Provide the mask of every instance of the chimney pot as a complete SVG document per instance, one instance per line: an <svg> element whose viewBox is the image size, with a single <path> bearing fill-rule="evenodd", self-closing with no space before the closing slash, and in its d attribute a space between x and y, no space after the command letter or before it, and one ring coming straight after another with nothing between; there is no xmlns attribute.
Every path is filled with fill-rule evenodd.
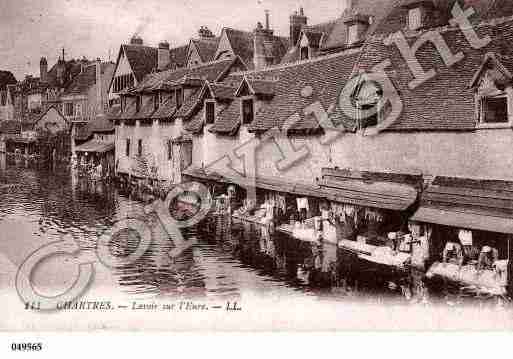
<svg viewBox="0 0 513 359"><path fill-rule="evenodd" d="M143 45L143 39L137 35L135 35L131 38L130 43L132 45Z"/></svg>

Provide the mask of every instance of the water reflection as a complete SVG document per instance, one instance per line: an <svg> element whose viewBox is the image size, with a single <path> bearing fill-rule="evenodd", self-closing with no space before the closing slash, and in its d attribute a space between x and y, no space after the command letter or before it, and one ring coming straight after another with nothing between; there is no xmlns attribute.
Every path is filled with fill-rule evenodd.
<svg viewBox="0 0 513 359"><path fill-rule="evenodd" d="M336 245L329 243L312 243L299 241L285 234L246 223L232 223L232 230L227 232L222 218L213 218L194 229L185 230L183 235L192 245L179 256L173 259L169 254L175 247L155 214L145 214L143 205L119 194L112 185L80 179L65 169L46 170L0 156L0 183L15 183L19 185L15 191L0 191L0 232L16 230L5 226L24 226L24 238L19 238L19 246L29 242L31 247L61 239L63 235L70 235L82 250L95 251L100 236L110 233L115 223L126 218L134 218L145 222L151 230L153 240L149 249L134 263L126 261L126 256L134 252L141 240L135 232L127 231L118 234L111 242L109 250L118 256L113 267L109 269L118 291L129 297L144 296L178 297L185 298L210 297L224 299L239 298L242 293L249 292L264 295L286 296L290 294L312 296L322 299L353 300L374 304L386 301L406 302L400 282L391 283L392 274L382 271L370 271L341 254ZM466 296L458 291L454 300L443 295L433 296L433 300L459 302ZM110 282L101 284L112 286Z"/></svg>

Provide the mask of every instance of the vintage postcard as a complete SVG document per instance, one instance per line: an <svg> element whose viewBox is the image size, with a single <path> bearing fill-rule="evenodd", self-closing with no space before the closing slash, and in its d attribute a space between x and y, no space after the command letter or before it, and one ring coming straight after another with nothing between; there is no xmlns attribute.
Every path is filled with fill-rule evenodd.
<svg viewBox="0 0 513 359"><path fill-rule="evenodd" d="M513 324L513 0L210 0L115 0L56 0L43 2L0 0L0 167L0 331L18 332L123 331L281 331L512 330ZM15 351L38 351L37 344L19 344Z"/></svg>

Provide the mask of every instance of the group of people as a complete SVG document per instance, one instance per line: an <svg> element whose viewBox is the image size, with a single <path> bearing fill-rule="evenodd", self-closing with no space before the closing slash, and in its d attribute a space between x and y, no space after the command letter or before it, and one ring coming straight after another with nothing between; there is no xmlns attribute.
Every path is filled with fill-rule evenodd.
<svg viewBox="0 0 513 359"><path fill-rule="evenodd" d="M442 259L443 263L450 263L459 265L460 266L475 264L478 271L485 270L493 270L495 265L499 258L499 253L497 249L487 245L485 245L480 249L472 243L472 231L461 230L459 233L459 242L453 241L447 242L442 254Z"/></svg>

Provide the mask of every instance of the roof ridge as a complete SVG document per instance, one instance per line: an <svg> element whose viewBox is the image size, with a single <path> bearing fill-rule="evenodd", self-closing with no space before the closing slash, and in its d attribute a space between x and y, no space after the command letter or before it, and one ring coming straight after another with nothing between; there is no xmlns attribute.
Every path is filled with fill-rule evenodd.
<svg viewBox="0 0 513 359"><path fill-rule="evenodd" d="M310 59L304 60L300 60L295 62L282 64L273 65L263 69L235 72L231 75L246 75L256 73L266 72L276 70L293 67L299 66L311 63L322 62L322 61L339 57L348 56L361 52L361 48L353 48L340 52L326 55Z"/></svg>
<svg viewBox="0 0 513 359"><path fill-rule="evenodd" d="M465 27L463 28L459 26L445 25L430 28L417 31L410 31L402 32L406 38L414 38L425 33L433 31L438 31L441 33L445 33L453 31L459 31L462 29L474 29L481 28L487 26L499 26L508 22L513 22L513 15L508 16L495 18L488 20L482 21L475 25L471 25L470 27ZM368 36L368 40L382 40L392 35L390 32L386 34L372 34Z"/></svg>

